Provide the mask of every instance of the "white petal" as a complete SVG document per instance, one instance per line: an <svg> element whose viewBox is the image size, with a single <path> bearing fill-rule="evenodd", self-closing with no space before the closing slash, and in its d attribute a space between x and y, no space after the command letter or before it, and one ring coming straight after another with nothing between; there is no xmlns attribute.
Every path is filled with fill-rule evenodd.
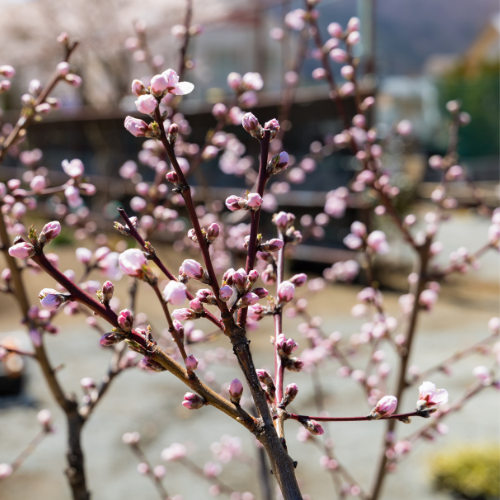
<svg viewBox="0 0 500 500"><path fill-rule="evenodd" d="M189 82L179 82L174 88L171 92L172 93L176 95L185 95L191 93L194 89L194 84L193 84Z"/></svg>
<svg viewBox="0 0 500 500"><path fill-rule="evenodd" d="M436 404L444 404L448 402L448 392L444 389L441 389L437 390L435 395L432 397L432 401Z"/></svg>

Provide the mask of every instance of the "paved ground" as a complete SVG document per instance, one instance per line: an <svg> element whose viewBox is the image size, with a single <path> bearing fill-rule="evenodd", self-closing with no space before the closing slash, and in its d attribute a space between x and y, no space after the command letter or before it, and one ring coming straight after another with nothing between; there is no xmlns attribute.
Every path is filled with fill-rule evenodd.
<svg viewBox="0 0 500 500"><path fill-rule="evenodd" d="M202 465L210 458L209 444L226 434L240 436L247 455L256 456L253 441L239 426L208 408L190 413L179 404L186 389L169 374L150 374L134 370L124 374L117 379L87 425L83 437L89 484L94 500L156 499L157 495L151 483L135 471L136 461L120 438L125 431L138 430L143 436L145 449L152 462L160 464L160 451L173 442L191 443L193 461ZM37 432L36 413L41 408L50 408L61 428L57 434L46 439L15 475L0 483L0 499L5 500L62 500L70 497L62 472L64 468L64 419L49 394L36 364L28 363L28 381L24 401L0 409L0 462L12 461ZM445 288L434 314L423 317L413 360L424 369L457 350L481 339L488 334L486 324L490 317L498 314L498 286L490 282L468 282L461 279L454 288ZM498 395L493 390L485 392L447 422L451 432L434 444L423 442L388 480L384 500L445 499L429 490L427 459L436 451L458 442L498 441L500 435L498 417L500 406ZM99 378L106 368L109 354L98 346L96 334L65 316L60 317L61 333L48 339L49 351L54 364L66 363L59 376L66 389L81 394L78 382L84 376ZM383 426L380 422L329 424L339 459L365 487L371 483ZM293 421L287 425L290 453L299 463L298 472L304 491L317 500L335 499L331 479L319 467L319 450L310 443L301 444L295 438L297 429ZM312 312L324 316L324 327L327 331L340 330L346 335L356 331L362 322L349 316L359 287L335 286L322 293ZM354 382L339 380L335 373L337 366L332 366L323 372L329 410L335 415L353 415L366 413L366 404ZM207 483L187 472L178 464L169 465L165 484L170 492L182 494L185 500L208 498ZM435 383L448 389L454 400L472 380L471 369L485 360L476 356L459 363L452 378L442 375L431 377ZM250 490L260 499L255 465L230 465L220 478L241 491ZM26 341L26 336L17 324L10 300L3 298L0 304L0 337L13 334ZM272 361L268 341L269 326L251 335L257 366L271 365ZM287 375L287 381L298 382L300 392L295 409L301 412L313 407L310 375L300 374ZM137 310L147 312L153 324L162 325L162 319L150 295L142 286ZM239 375L237 367L226 367L215 370L219 384ZM46 277L36 276L33 280L33 293L52 283ZM397 311L397 294L388 293L386 299L388 310ZM401 404L401 409L412 408L417 395L417 388ZM413 421L410 427L401 425L402 436L418 428L423 422ZM297 321L287 320L291 333L301 340L295 329ZM491 267L491 274L498 276L498 262ZM227 342L222 339L212 346L227 346ZM64 250L61 269L69 256Z"/></svg>

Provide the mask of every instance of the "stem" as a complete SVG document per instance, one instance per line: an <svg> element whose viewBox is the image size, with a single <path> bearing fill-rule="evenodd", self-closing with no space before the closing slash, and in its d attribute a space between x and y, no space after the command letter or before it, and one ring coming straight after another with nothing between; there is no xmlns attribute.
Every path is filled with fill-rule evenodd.
<svg viewBox="0 0 500 500"><path fill-rule="evenodd" d="M11 464L12 470L13 472L19 468L30 455L34 452L36 448L47 435L49 433L43 428L20 454Z"/></svg>
<svg viewBox="0 0 500 500"><path fill-rule="evenodd" d="M183 457L180 461L186 468L190 470L195 474L219 486L220 490L225 493L229 495L235 492L235 489L227 485L220 480L216 476L208 478L204 473L204 470L187 457Z"/></svg>
<svg viewBox="0 0 500 500"><path fill-rule="evenodd" d="M429 414L424 414L421 412L415 411L407 413L399 414L395 414L377 419L374 419L369 416L345 417L323 417L317 416L299 415L291 413L287 413L287 418L299 421L311 419L316 421L331 422L341 422L364 421L387 420L399 420L408 418L413 416L417 416L427 418Z"/></svg>
<svg viewBox="0 0 500 500"><path fill-rule="evenodd" d="M267 176L267 162L269 153L270 131L264 129L264 135L260 142L260 163L257 184L257 192L262 198L268 177ZM259 206L259 209L251 212L251 219L250 236L247 256L245 270L247 274L254 268L255 261L257 250L257 238L260 219L261 209ZM246 325L247 308L239 310L238 317L238 325L245 330Z"/></svg>
<svg viewBox="0 0 500 500"><path fill-rule="evenodd" d="M189 31L192 17L192 0L187 0L187 6L185 19L184 24L186 31L183 42L180 52L179 69L178 73L179 81L182 81L184 75L186 59L186 55L190 37Z"/></svg>
<svg viewBox="0 0 500 500"><path fill-rule="evenodd" d="M148 466L148 470L147 475L152 479L159 494L162 500L167 500L170 498L167 491L164 486L160 478L159 478L153 473L153 469L145 454L144 453L137 444L132 444L131 448L133 452L139 460L140 462L144 463Z"/></svg>

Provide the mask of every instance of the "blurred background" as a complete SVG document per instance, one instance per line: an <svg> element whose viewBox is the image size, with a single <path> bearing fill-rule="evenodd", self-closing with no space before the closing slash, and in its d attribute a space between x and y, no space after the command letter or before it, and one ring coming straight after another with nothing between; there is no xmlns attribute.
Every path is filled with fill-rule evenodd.
<svg viewBox="0 0 500 500"><path fill-rule="evenodd" d="M361 19L362 43L357 46L363 94L377 96L371 120L382 137L389 137L397 123L406 118L414 124L411 138L394 140L384 159L402 193L397 207L403 213L425 214L439 174L428 166L429 156L446 153L448 116L444 104L456 98L473 118L469 126L460 129L459 155L480 196L492 207L499 205L499 84L500 8L497 0L325 0L316 5L323 39L327 40L327 24L337 22L344 26L353 15ZM129 86L134 77L147 81L152 76L148 62L153 55L162 68L177 68L181 41L174 27L185 22L185 1L0 0L0 62L17 68L11 92L0 95L0 118L4 134L19 115L21 98L33 78L46 83L64 53L55 38L64 30L80 44L71 61L71 68L84 79L80 88L60 84L53 95L61 99L62 107L31 127L22 149L44 151L41 163L57 181L63 159L81 158L98 194L88 200L91 227L79 235L89 244L96 233L106 233L115 244L119 238L110 232L118 203L128 209L134 186L117 175L125 160L140 161L141 143L122 127L126 115L138 116ZM230 465L222 477L240 491L251 490L258 499L255 444L236 425L216 417L216 411L186 412L180 405L184 388L169 376L133 371L121 375L93 416L84 436L89 482L94 499L155 498L154 486L135 472L136 460L121 441L122 432L137 430L143 435L146 453L158 464L160 451L173 442L189 443L193 459L201 465L210 458L210 444L225 434L242 437L243 466ZM214 103L234 101L226 80L229 72L260 72L265 83L252 110L262 122L281 115L300 43L300 34L282 23L289 11L304 7L302 2L284 0L193 0L193 25L200 25L200 34L190 40L184 80L195 83L195 91L181 100L178 109L190 124L189 142L200 145L215 121L211 113ZM344 130L324 81L314 80L312 71L321 66L310 40L305 48L282 148L298 159L308 155L317 161L317 171L299 182L288 179L289 191L274 190L280 208L298 215L322 215L327 192L349 182L357 172L351 155L333 150L333 136ZM444 287L436 313L423 319L414 359L423 369L486 336L488 318L498 315L499 258L489 252L474 275L454 277ZM418 448L388 481L384 499L450 498L446 494L433 492L429 457L456 444L499 442L498 399L489 391L449 420L450 435ZM36 410L48 406L60 417L35 363L25 363L18 388L0 398L0 462L12 460L37 431ZM37 497L57 500L69 497L64 476L64 429L47 439L14 477L0 483L0 498L8 500ZM88 327L61 315L57 321L63 333L48 339L50 352L55 364L65 363L60 380L76 392L83 376L101 377L110 354L96 347L97 337ZM303 270L319 277L325 268L354 254L342 244L353 220L371 221L371 213L361 203L348 208L344 216L313 232L297 248L287 271ZM329 426L341 459L361 483L369 486L383 426L347 424L343 427ZM329 286L319 294L312 311L322 316L325 331L339 330L348 335L359 330L362 321L349 315L362 283ZM438 238L445 244L440 263L447 262L449 253L464 245L474 250L486 240L489 220L463 207L443 227ZM412 256L407 248L393 239L390 254L380 262L377 277L387 295L388 309L397 310L397 297L405 292ZM298 443L292 436L290 446L300 465L304 491L316 499L330 498L331 480L319 467L320 451L310 443ZM205 200L207 179L214 188L209 197L222 200L247 186L247 179L222 172L217 158L204 162L192 179L198 201ZM337 384L336 367L323 367L328 403L349 415L365 412L365 403L350 382ZM207 497L207 484L176 464L168 467L166 486L186 499ZM2 297L0 339L15 338L28 349L29 343L10 298ZM461 363L453 380L440 373L434 381L456 397L471 378L471 369L481 362L478 355ZM154 236L165 244L159 247L174 270L182 260L169 245L183 230L188 221L181 212L177 231ZM272 332L263 325L251 342L259 365L270 366L267 339ZM83 243L68 236L66 244L57 248L63 270L74 266L74 249ZM155 324L163 322L146 289L141 287L138 307ZM14 154L0 168L0 181L22 176L25 168ZM301 410L312 406L311 376L305 373L294 377L301 388ZM453 183L453 195L462 207L475 202L467 182ZM256 159L257 147L238 125L226 128L242 142L248 155ZM138 21L143 21L150 54L139 54L133 42ZM213 368L216 387L236 376L237 366ZM38 290L50 285L48 277L33 277L32 302ZM39 205L38 217L55 217L53 202ZM144 180L153 180L154 170L140 167ZM285 26L285 37L278 42L273 29ZM208 349L228 348L222 339ZM346 99L347 112L354 114L354 103ZM287 319L293 332L300 321ZM383 227L391 240L392 227ZM262 227L270 229L268 214Z"/></svg>

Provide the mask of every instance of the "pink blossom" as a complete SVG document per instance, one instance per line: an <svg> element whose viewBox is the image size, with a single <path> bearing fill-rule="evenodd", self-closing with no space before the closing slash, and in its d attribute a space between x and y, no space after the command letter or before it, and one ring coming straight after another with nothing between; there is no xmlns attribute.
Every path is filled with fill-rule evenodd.
<svg viewBox="0 0 500 500"><path fill-rule="evenodd" d="M125 162L122 166L119 171L120 176L125 179L131 179L137 172L137 165L134 161L130 160Z"/></svg>
<svg viewBox="0 0 500 500"><path fill-rule="evenodd" d="M351 233L345 237L343 241L346 246L351 249L354 250L361 248L363 241L361 238Z"/></svg>
<svg viewBox="0 0 500 500"><path fill-rule="evenodd" d="M278 295L280 302L289 302L293 299L295 291L295 285L289 281L284 281L279 285L278 290Z"/></svg>
<svg viewBox="0 0 500 500"><path fill-rule="evenodd" d="M499 333L500 331L500 318L496 317L494 317L490 319L488 323L488 327L492 333Z"/></svg>
<svg viewBox="0 0 500 500"><path fill-rule="evenodd" d="M15 70L12 66L8 65L4 65L0 66L0 75L5 77L8 78L13 78L15 74Z"/></svg>
<svg viewBox="0 0 500 500"><path fill-rule="evenodd" d="M203 267L196 261L192 259L187 259L183 261L182 266L184 273L190 278L198 280L202 278L204 274Z"/></svg>
<svg viewBox="0 0 500 500"><path fill-rule="evenodd" d="M22 218L25 214L27 210L25 205L21 202L16 202L12 207L11 212L12 216L18 220Z"/></svg>
<svg viewBox="0 0 500 500"><path fill-rule="evenodd" d="M428 310L431 310L437 301L438 299L438 295L435 291L431 289L427 289L422 292L419 299L419 303L423 306Z"/></svg>
<svg viewBox="0 0 500 500"><path fill-rule="evenodd" d="M341 25L338 23L334 22L329 24L327 28L328 32L332 37L337 38L341 38L343 35L343 29Z"/></svg>
<svg viewBox="0 0 500 500"><path fill-rule="evenodd" d="M312 71L312 78L316 80L322 80L326 78L327 74L327 73L324 68L317 68Z"/></svg>
<svg viewBox="0 0 500 500"><path fill-rule="evenodd" d="M51 288L45 288L37 295L40 300L41 304L46 310L51 311L56 310L66 299L64 295Z"/></svg>
<svg viewBox="0 0 500 500"><path fill-rule="evenodd" d="M9 255L16 258L24 260L34 255L35 251L34 247L30 243L24 242L16 244L9 248Z"/></svg>
<svg viewBox="0 0 500 500"><path fill-rule="evenodd" d="M297 287L303 286L306 282L308 277L307 276L306 274L302 273L301 273L293 276L289 281Z"/></svg>
<svg viewBox="0 0 500 500"><path fill-rule="evenodd" d="M491 381L491 375L490 371L487 367L480 365L482 366L478 366L473 369L473 373L474 377L478 379L479 381L485 385L489 384Z"/></svg>
<svg viewBox="0 0 500 500"><path fill-rule="evenodd" d="M185 285L179 282L172 280L165 287L163 291L163 296L165 301L175 306L179 306L183 304L187 297L186 292L187 289Z"/></svg>
<svg viewBox="0 0 500 500"><path fill-rule="evenodd" d="M46 224L42 229L40 235L41 239L45 238L47 244L54 239L60 234L61 230L61 223L57 221L53 221Z"/></svg>
<svg viewBox="0 0 500 500"><path fill-rule="evenodd" d="M75 208L79 207L83 202L82 197L81 199L79 189L72 185L66 188L64 192L65 195L67 200L70 207Z"/></svg>
<svg viewBox="0 0 500 500"><path fill-rule="evenodd" d="M8 477L13 473L13 469L11 465L7 463L0 463L0 480L4 479Z"/></svg>
<svg viewBox="0 0 500 500"><path fill-rule="evenodd" d="M358 44L361 40L361 36L359 32L357 31L353 31L347 36L346 41L346 43L350 45L354 45Z"/></svg>
<svg viewBox="0 0 500 500"><path fill-rule="evenodd" d="M225 202L226 206L230 211L234 211L241 210L243 205L245 201L243 198L233 195L232 195L227 198Z"/></svg>
<svg viewBox="0 0 500 500"><path fill-rule="evenodd" d="M122 330L126 332L130 332L133 326L134 319L132 314L129 310L125 309L120 312L117 319L118 324Z"/></svg>
<svg viewBox="0 0 500 500"><path fill-rule="evenodd" d="M234 90L238 90L242 83L242 77L239 73L233 72L229 74L227 78L227 82L229 87Z"/></svg>
<svg viewBox="0 0 500 500"><path fill-rule="evenodd" d="M34 176L30 183L31 188L35 193L39 193L45 189L46 185L46 180L44 176L38 175Z"/></svg>
<svg viewBox="0 0 500 500"><path fill-rule="evenodd" d="M50 425L52 417L51 414L50 410L46 409L42 409L37 415L37 419L40 424L44 427L48 427Z"/></svg>
<svg viewBox="0 0 500 500"><path fill-rule="evenodd" d="M196 318L196 314L192 311L191 310L186 308L181 308L183 309L175 309L172 313L172 317L178 321L185 321Z"/></svg>
<svg viewBox="0 0 500 500"><path fill-rule="evenodd" d="M417 402L417 410L420 411L426 410L434 406L444 404L448 402L448 392L444 389L437 389L434 383L425 380L419 388L419 399Z"/></svg>
<svg viewBox="0 0 500 500"><path fill-rule="evenodd" d="M256 210L262 205L263 201L261 196L257 193L249 193L248 196L247 205L254 210Z"/></svg>
<svg viewBox="0 0 500 500"><path fill-rule="evenodd" d="M76 88L80 87L82 83L82 81L81 77L75 74L67 74L65 77L65 81L71 85L72 86Z"/></svg>
<svg viewBox="0 0 500 500"><path fill-rule="evenodd" d="M397 132L402 136L408 136L412 133L413 129L412 123L408 120L403 120L398 123L397 128Z"/></svg>
<svg viewBox="0 0 500 500"><path fill-rule="evenodd" d="M130 116L126 116L124 124L125 128L133 135L137 137L144 137L149 129L149 125L142 120L134 118Z"/></svg>
<svg viewBox="0 0 500 500"><path fill-rule="evenodd" d="M161 456L162 460L169 462L179 460L187 455L187 450L185 446L178 443L174 443L167 448L162 451Z"/></svg>
<svg viewBox="0 0 500 500"><path fill-rule="evenodd" d="M229 386L228 391L231 398L231 401L235 404L239 404L243 391L243 386L239 379L235 378L236 379L233 379Z"/></svg>
<svg viewBox="0 0 500 500"><path fill-rule="evenodd" d="M239 306L244 308L245 307L256 304L259 300L259 296L256 294L252 292L246 292L240 299L238 302Z"/></svg>
<svg viewBox="0 0 500 500"><path fill-rule="evenodd" d="M191 93L194 89L194 84L187 82L179 82L179 78L176 72L172 69L168 69L162 73L167 81L168 89L168 93L176 95L185 95Z"/></svg>
<svg viewBox="0 0 500 500"><path fill-rule="evenodd" d="M243 75L242 81L243 85L246 89L254 91L258 91L262 89L263 85L263 81L262 77L259 73L255 72L250 72Z"/></svg>
<svg viewBox="0 0 500 500"><path fill-rule="evenodd" d="M194 355L191 355L186 358L185 363L186 369L189 371L194 371L198 366L198 361L195 357Z"/></svg>
<svg viewBox="0 0 500 500"><path fill-rule="evenodd" d="M258 130L258 129L260 125L258 120L256 116L248 111L243 117L241 123L244 129L248 132L252 132Z"/></svg>
<svg viewBox="0 0 500 500"><path fill-rule="evenodd" d="M136 196L130 200L130 206L135 212L139 212L143 211L146 207L147 203L143 198Z"/></svg>
<svg viewBox="0 0 500 500"><path fill-rule="evenodd" d="M371 413L370 416L377 418L389 416L395 412L398 402L397 398L391 395L387 395L380 399Z"/></svg>
<svg viewBox="0 0 500 500"><path fill-rule="evenodd" d="M350 65L346 65L341 68L341 75L347 80L351 80L354 74L354 68Z"/></svg>
<svg viewBox="0 0 500 500"><path fill-rule="evenodd" d="M155 97L151 95L140 95L135 102L138 111L144 114L152 114L155 110L158 105L158 103Z"/></svg>
<svg viewBox="0 0 500 500"><path fill-rule="evenodd" d="M341 64L346 62L347 58L347 53L342 49L338 48L334 48L334 49L330 51L330 58L334 61Z"/></svg>
<svg viewBox="0 0 500 500"><path fill-rule="evenodd" d="M368 246L372 248L375 252L380 254L384 254L388 253L390 248L386 240L386 236L384 232L377 230L374 231L368 236L367 241Z"/></svg>
<svg viewBox="0 0 500 500"><path fill-rule="evenodd" d="M186 408L190 410L195 410L200 408L205 404L205 400L196 394L187 392L184 396L184 399L182 403L182 405Z"/></svg>
<svg viewBox="0 0 500 500"><path fill-rule="evenodd" d="M285 19L285 24L290 28L296 31L299 31L303 29L305 25L305 20L306 12L302 9L296 9L286 14Z"/></svg>
<svg viewBox="0 0 500 500"><path fill-rule="evenodd" d="M220 288L220 292L219 297L222 301L227 302L231 297L233 293L233 289L229 286L227 285L225 285Z"/></svg>
<svg viewBox="0 0 500 500"><path fill-rule="evenodd" d="M121 269L124 273L132 277L138 277L142 276L144 268L147 264L147 260L144 254L141 250L137 249L128 249L119 255L118 262Z"/></svg>
<svg viewBox="0 0 500 500"><path fill-rule="evenodd" d="M287 339L285 335L282 333L277 336L276 343L277 348L280 355L286 357L290 356L298 347L298 344L292 339Z"/></svg>
<svg viewBox="0 0 500 500"><path fill-rule="evenodd" d="M355 17L353 17L348 21L347 28L347 32L359 31L360 29L360 22L359 18Z"/></svg>

